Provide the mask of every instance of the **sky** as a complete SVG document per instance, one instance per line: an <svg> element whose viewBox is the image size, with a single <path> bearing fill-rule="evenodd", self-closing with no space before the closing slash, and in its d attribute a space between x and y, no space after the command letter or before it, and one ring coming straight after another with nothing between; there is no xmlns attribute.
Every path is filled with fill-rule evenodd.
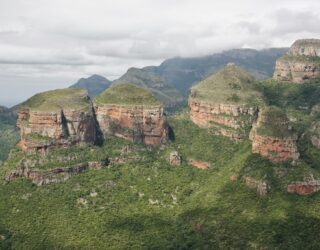
<svg viewBox="0 0 320 250"><path fill-rule="evenodd" d="M9 0L0 0L0 105L12 106L41 91L67 87L82 77L87 77L93 74L99 74L113 80L125 73L128 68L158 65L165 59L178 56L183 57L190 57L206 55L234 48L249 48L260 49L274 47L288 47L298 38L320 38L320 0L225 0L221 1L209 0Z"/></svg>

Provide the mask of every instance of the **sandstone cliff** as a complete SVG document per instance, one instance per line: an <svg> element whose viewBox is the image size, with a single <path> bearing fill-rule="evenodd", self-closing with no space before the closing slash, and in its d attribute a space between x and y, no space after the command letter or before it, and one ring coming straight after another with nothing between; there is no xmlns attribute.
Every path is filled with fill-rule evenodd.
<svg viewBox="0 0 320 250"><path fill-rule="evenodd" d="M274 77L275 80L286 82L300 83L304 83L306 81L320 78L320 39L303 39L301 40L297 40L291 47L288 53L282 57L277 60L275 68Z"/></svg>
<svg viewBox="0 0 320 250"><path fill-rule="evenodd" d="M214 134L226 136L234 140L240 140L246 137L258 111L258 106L262 101L261 95L253 89L254 78L247 72L233 64L229 64L227 67L196 85L191 89L191 93L189 99L189 106L191 110L191 120L200 127L209 128L213 131Z"/></svg>
<svg viewBox="0 0 320 250"><path fill-rule="evenodd" d="M71 89L64 89L45 92L32 97L23 104L18 112L18 118L17 125L20 130L21 139L19 144L22 149L28 151L39 151L44 152L51 147L59 147L81 143L94 143L98 140L99 134L99 130L96 121L92 104L85 90Z"/></svg>
<svg viewBox="0 0 320 250"><path fill-rule="evenodd" d="M274 107L268 107L259 112L259 116L250 133L250 138L252 141L252 152L257 153L268 159L273 162L279 162L291 160L296 160L299 158L299 154L296 143L297 139L297 135L293 132L288 119L284 111L278 108Z"/></svg>
<svg viewBox="0 0 320 250"><path fill-rule="evenodd" d="M96 116L102 132L105 136L112 135L136 142L141 142L150 145L157 145L166 141L168 136L168 127L165 115L161 104L149 91L131 84L118 84L110 88L97 97L95 101L95 108Z"/></svg>

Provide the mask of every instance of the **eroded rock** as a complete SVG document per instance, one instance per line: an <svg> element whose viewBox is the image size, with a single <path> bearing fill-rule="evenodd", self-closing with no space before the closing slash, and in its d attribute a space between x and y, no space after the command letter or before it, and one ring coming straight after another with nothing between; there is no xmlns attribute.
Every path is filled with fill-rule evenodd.
<svg viewBox="0 0 320 250"><path fill-rule="evenodd" d="M306 81L320 78L320 39L303 39L301 40L297 40L291 47L288 53L276 61L274 76L275 80L284 82L303 83Z"/></svg>

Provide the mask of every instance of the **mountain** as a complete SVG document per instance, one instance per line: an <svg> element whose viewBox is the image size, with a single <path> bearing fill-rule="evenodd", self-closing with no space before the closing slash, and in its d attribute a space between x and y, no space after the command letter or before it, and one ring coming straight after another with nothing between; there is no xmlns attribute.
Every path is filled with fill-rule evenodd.
<svg viewBox="0 0 320 250"><path fill-rule="evenodd" d="M164 78L164 79L169 85L174 87L186 95L190 87L195 83L224 67L229 63L232 62L242 67L247 70L258 79L265 79L270 77L273 75L274 67L276 59L285 54L288 50L288 48L272 48L270 49L259 50L249 49L236 49L222 52L207 56L190 58L174 58L166 60L159 66L151 66L143 68L144 70L158 74Z"/></svg>
<svg viewBox="0 0 320 250"><path fill-rule="evenodd" d="M115 85L123 83L127 83L136 85L143 88L148 89L160 100L168 107L173 106L180 104L183 100L183 96L175 87L168 84L163 77L156 73L141 69L135 68L130 68L125 74L118 79L113 82L113 85Z"/></svg>
<svg viewBox="0 0 320 250"><path fill-rule="evenodd" d="M98 75L95 74L87 78L83 78L79 79L76 83L69 87L72 88L82 88L87 90L90 97L94 97L103 91L111 85L111 81L110 81L106 78L102 76Z"/></svg>

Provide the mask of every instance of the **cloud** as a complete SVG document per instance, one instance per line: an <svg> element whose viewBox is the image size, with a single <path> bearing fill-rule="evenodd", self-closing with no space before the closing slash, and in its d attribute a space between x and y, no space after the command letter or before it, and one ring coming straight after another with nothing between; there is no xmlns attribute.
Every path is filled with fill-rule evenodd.
<svg viewBox="0 0 320 250"><path fill-rule="evenodd" d="M0 1L0 69L2 73L0 79L0 104L6 103L5 98L10 97L15 88L29 89L20 93L18 99L21 101L32 93L55 87L66 87L79 78L97 73L113 79L123 74L130 66L140 67L157 64L167 58L178 56L199 56L234 48L250 47L259 49L268 47L289 46L295 39L303 37L320 37L319 23L320 2L312 0L263 0L259 1L249 0L238 1L234 0L217 1L207 0L119 0L115 1L107 0L54 0L11 0L9 1Z"/></svg>

